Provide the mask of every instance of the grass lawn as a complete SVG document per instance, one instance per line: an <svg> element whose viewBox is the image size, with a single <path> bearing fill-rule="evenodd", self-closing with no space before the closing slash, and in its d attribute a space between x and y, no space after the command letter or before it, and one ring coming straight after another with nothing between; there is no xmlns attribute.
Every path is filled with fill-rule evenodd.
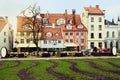
<svg viewBox="0 0 120 80"><path fill-rule="evenodd" d="M31 67L28 71L29 74L30 72L30 75L34 77L35 80L58 80L57 76L53 75L49 73L48 72L47 70L48 68L53 66L54 64L52 62L56 63L59 65L53 68L53 70L54 72L62 74L73 79L74 80L95 80L95 78L93 77L89 77L91 76L81 74L74 71L70 69L71 64L72 66L71 62L73 62L77 64L76 67L81 71L82 71L95 74L108 77L112 77L111 78L120 80L120 78L119 74L114 73L110 72L109 71L109 70L115 71L118 71L116 72L120 73L120 59L118 58L114 58L116 59L110 58L112 59L85 59L69 60L49 60L51 61L47 60L36 60L37 63L40 63L36 66ZM1 64L0 65L0 80L20 80L19 76L17 74L20 70L28 68L33 65L35 65L34 61L28 60L23 60L19 61L5 61ZM104 69L108 70L108 71L104 71L98 69L91 66L90 63L91 62ZM111 63L117 65L118 67L115 66L108 63ZM20 62L19 64L17 63Z"/></svg>

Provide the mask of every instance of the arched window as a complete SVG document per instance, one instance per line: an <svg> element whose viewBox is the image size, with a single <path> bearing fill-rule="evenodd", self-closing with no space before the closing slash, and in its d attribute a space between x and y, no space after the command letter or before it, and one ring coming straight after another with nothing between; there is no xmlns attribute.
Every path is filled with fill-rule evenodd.
<svg viewBox="0 0 120 80"><path fill-rule="evenodd" d="M107 36L106 36L108 39L109 35L109 31L107 31Z"/></svg>
<svg viewBox="0 0 120 80"><path fill-rule="evenodd" d="M112 35L113 39L115 36L115 32L113 30Z"/></svg>
<svg viewBox="0 0 120 80"><path fill-rule="evenodd" d="M58 25L65 24L65 19L61 18L57 20L57 23Z"/></svg>

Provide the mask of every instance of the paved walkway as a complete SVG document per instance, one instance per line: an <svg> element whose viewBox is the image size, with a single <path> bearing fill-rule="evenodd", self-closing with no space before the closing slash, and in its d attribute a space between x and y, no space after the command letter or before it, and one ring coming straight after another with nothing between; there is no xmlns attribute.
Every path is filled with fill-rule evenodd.
<svg viewBox="0 0 120 80"><path fill-rule="evenodd" d="M55 60L59 59L61 60L64 59L93 59L106 58L120 58L120 56L101 56L97 57L91 56L87 56L85 57L48 57L44 58L40 57L40 58L35 57L23 58L1 58L0 61L3 60L52 60L57 59Z"/></svg>

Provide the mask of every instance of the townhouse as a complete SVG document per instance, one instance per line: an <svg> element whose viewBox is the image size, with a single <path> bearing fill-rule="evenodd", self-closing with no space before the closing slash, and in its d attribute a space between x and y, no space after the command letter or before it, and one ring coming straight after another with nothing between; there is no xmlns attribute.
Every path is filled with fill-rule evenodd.
<svg viewBox="0 0 120 80"><path fill-rule="evenodd" d="M116 47L119 51L120 49L120 21L119 16L116 24L114 21L114 19L112 20L113 21L105 20L105 48L111 48Z"/></svg>
<svg viewBox="0 0 120 80"><path fill-rule="evenodd" d="M6 48L7 51L11 50L9 51L11 51L13 47L13 33L12 26L13 25L9 24L7 15L6 17L0 17L0 52L2 48ZM1 54L2 54L2 53L1 52Z"/></svg>
<svg viewBox="0 0 120 80"><path fill-rule="evenodd" d="M90 6L88 7L84 7L82 12L81 17L83 23L87 28L88 32L88 36L87 43L88 44L87 48L94 48L92 47L104 48L104 39L105 41L104 37L105 39L104 30L104 25L105 11L100 9L99 6L100 5L96 5L95 7Z"/></svg>
<svg viewBox="0 0 120 80"><path fill-rule="evenodd" d="M86 49L87 45L87 29L85 25L82 22L79 14L76 14L76 11L74 10L73 9L71 14L69 14L68 15L67 10L65 10L65 13L48 13L48 12L44 14L40 14L39 20L42 22L41 26L42 24L41 32L39 34L39 38L40 38L39 42L39 46L41 49L42 50L53 50L60 49L60 50L68 47L68 48L72 47L70 48L77 49L75 48L82 49ZM29 27L29 26L33 26L26 23L27 20L25 16L21 14L18 16L17 17L17 39L18 45L15 47L22 49L19 51L26 51L31 50L35 51L36 49L36 47L34 43L33 42L32 38L33 36L32 31ZM29 12L28 9L32 7L28 7L24 12Z"/></svg>

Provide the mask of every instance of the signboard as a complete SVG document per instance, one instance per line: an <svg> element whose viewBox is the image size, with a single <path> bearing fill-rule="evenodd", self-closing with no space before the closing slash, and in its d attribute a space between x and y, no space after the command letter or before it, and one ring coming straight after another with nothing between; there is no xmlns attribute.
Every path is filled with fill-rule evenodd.
<svg viewBox="0 0 120 80"><path fill-rule="evenodd" d="M116 47L113 47L112 50L112 52L114 56L117 55Z"/></svg>
<svg viewBox="0 0 120 80"><path fill-rule="evenodd" d="M4 46L2 49L1 47L0 55L1 53L1 57L4 57L2 58L6 57L7 53L7 50Z"/></svg>

